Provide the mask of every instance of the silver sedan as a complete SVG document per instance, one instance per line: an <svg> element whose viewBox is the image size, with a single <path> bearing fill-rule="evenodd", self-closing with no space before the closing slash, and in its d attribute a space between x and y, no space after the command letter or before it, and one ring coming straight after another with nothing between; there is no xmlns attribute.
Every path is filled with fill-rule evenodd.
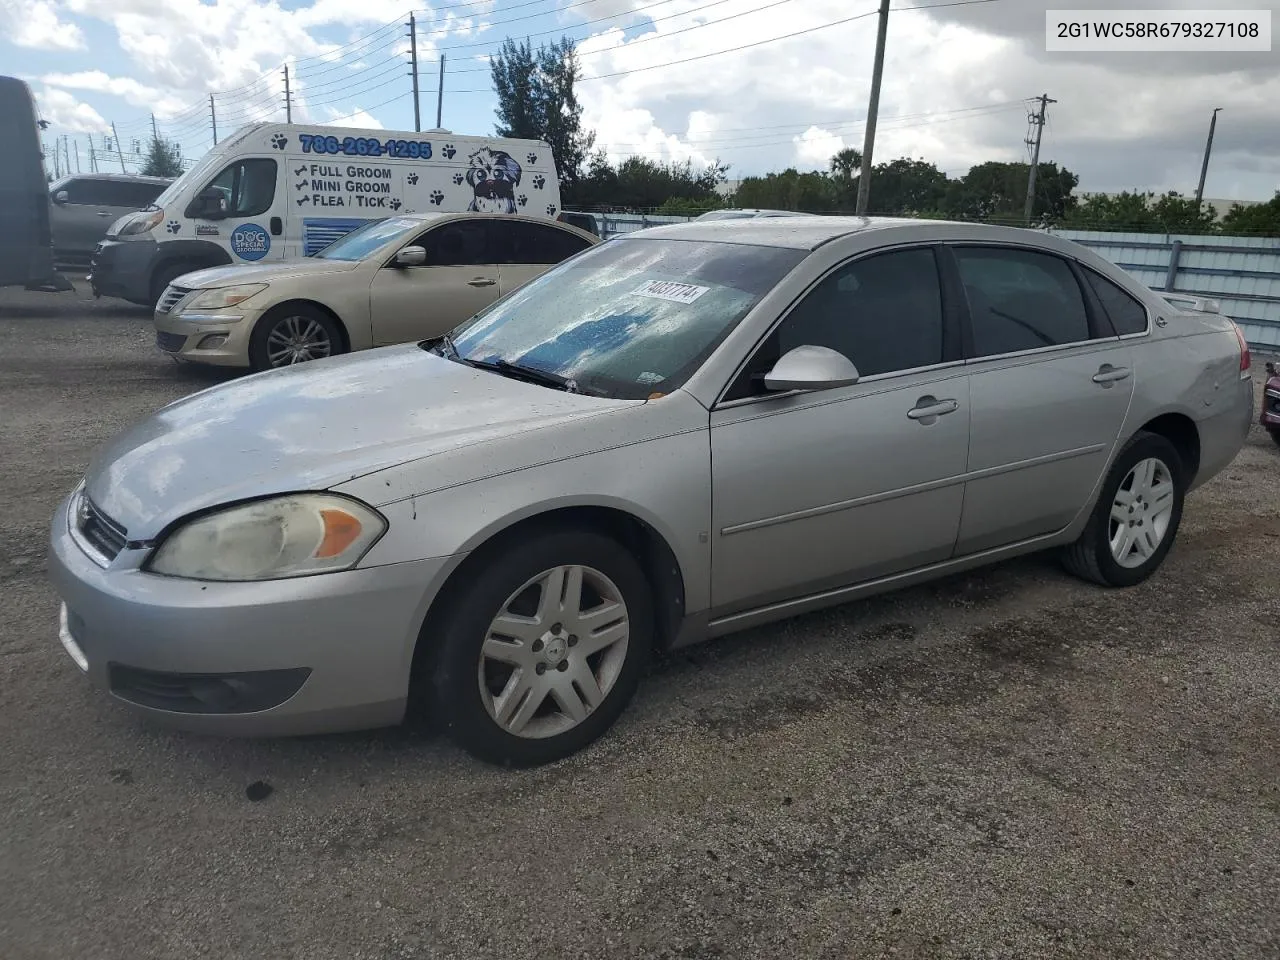
<svg viewBox="0 0 1280 960"><path fill-rule="evenodd" d="M687 224L642 232L588 249L491 306L444 337L257 375L182 399L125 432L102 451L53 519L51 571L63 599L61 641L77 665L118 700L154 718L202 730L259 736L395 725L412 709L430 710L475 755L499 763L536 764L567 756L606 732L631 697L650 653L1034 551L1060 549L1069 570L1105 586L1128 587L1152 575L1174 544L1186 493L1220 472L1241 449L1253 412L1248 350L1235 325L1208 305L1170 303L1084 248L1046 234L965 224L825 217Z"/></svg>

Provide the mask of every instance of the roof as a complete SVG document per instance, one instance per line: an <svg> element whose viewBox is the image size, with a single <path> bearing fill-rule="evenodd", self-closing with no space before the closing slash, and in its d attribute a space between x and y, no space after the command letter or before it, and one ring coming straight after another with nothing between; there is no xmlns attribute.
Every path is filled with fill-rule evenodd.
<svg viewBox="0 0 1280 960"><path fill-rule="evenodd" d="M161 184L167 185L173 182L174 178L159 177L137 174L126 174L103 172L94 172L90 171L63 175L62 181L77 179L87 179L134 182Z"/></svg>

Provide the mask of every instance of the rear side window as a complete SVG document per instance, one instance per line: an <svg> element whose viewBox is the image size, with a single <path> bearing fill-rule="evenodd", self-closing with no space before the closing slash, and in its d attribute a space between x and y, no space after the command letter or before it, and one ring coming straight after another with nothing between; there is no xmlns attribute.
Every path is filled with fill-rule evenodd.
<svg viewBox="0 0 1280 960"><path fill-rule="evenodd" d="M970 310L973 356L981 358L1087 341L1091 336L1082 292L1068 264L1058 257L1033 251L1008 248L961 247L954 250Z"/></svg>
<svg viewBox="0 0 1280 960"><path fill-rule="evenodd" d="M1114 282L1084 267L1084 272L1092 289L1100 301L1117 334L1121 336L1143 333L1148 329L1148 318L1146 308L1134 297Z"/></svg>
<svg viewBox="0 0 1280 960"><path fill-rule="evenodd" d="M490 221L489 225L496 243L495 254L497 263L549 265L558 263L574 255L590 245L586 240L557 227L518 221Z"/></svg>

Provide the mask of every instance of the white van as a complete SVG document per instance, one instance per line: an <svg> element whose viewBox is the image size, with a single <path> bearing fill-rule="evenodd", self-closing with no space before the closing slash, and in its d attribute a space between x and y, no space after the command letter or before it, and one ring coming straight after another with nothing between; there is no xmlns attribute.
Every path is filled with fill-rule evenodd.
<svg viewBox="0 0 1280 960"><path fill-rule="evenodd" d="M443 129L416 133L266 123L247 126L220 143L158 197L152 206L117 220L94 252L89 280L96 296L112 296L153 307L172 279L195 270L240 263L255 263L309 256L363 223L395 214L470 211L556 218L560 211L559 180L550 147L542 141L456 136Z"/></svg>

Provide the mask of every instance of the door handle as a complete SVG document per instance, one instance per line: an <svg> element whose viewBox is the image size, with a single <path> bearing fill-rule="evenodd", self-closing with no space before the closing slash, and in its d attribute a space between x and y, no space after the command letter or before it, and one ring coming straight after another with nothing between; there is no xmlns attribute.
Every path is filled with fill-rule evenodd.
<svg viewBox="0 0 1280 960"><path fill-rule="evenodd" d="M484 287L494 285L497 281L489 278L477 278L467 281L468 285L475 287Z"/></svg>
<svg viewBox="0 0 1280 960"><path fill-rule="evenodd" d="M952 413L958 410L959 404L955 399L938 400L930 396L920 398L915 407L908 411L907 415L911 420L922 421L927 420L931 422L934 418Z"/></svg>
<svg viewBox="0 0 1280 960"><path fill-rule="evenodd" d="M1109 364L1104 364L1092 378L1093 382L1109 387L1114 383L1125 379L1130 376L1131 372L1128 368L1114 367Z"/></svg>

